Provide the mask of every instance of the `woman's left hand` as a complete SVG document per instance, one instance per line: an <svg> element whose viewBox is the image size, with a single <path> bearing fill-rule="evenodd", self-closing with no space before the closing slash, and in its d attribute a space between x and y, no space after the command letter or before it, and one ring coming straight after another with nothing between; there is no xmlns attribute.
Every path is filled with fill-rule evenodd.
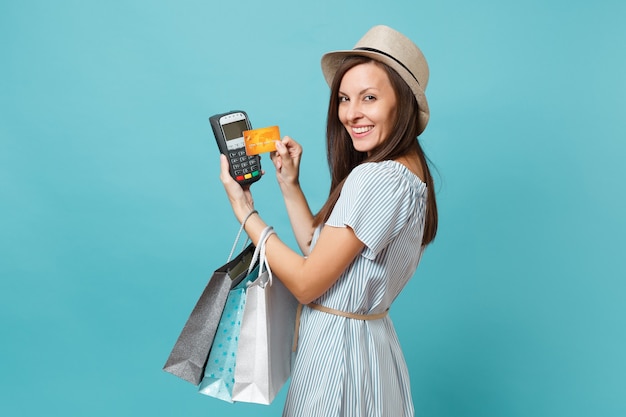
<svg viewBox="0 0 626 417"><path fill-rule="evenodd" d="M250 189L250 185L242 186L234 180L230 174L228 160L225 155L221 154L220 157L220 165L221 169L220 174L220 179L226 192L235 215L239 222L243 221L244 217L254 209L254 203Z"/></svg>

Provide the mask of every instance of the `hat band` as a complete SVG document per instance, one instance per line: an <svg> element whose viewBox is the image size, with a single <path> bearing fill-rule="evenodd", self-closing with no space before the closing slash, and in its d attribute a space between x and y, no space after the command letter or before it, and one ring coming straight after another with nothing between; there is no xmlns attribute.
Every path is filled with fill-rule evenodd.
<svg viewBox="0 0 626 417"><path fill-rule="evenodd" d="M383 51L374 48L362 47L357 47L359 48L354 48L354 50L361 50L365 51L378 53L390 58L396 62L400 65L414 78L416 82L420 85L419 81L409 68L396 58L393 56Z"/></svg>

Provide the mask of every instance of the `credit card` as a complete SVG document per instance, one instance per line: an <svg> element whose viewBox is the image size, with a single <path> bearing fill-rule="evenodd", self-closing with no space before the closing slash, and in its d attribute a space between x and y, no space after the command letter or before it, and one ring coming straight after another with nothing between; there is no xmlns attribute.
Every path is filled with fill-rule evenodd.
<svg viewBox="0 0 626 417"><path fill-rule="evenodd" d="M261 128L243 131L244 142L247 155L255 155L263 153L275 151L276 149L274 141L281 140L279 128L278 126L271 126L269 127Z"/></svg>

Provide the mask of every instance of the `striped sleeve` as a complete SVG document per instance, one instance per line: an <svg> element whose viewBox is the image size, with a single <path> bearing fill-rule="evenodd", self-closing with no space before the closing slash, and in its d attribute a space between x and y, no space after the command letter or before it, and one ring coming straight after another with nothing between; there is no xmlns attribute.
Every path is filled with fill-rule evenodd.
<svg viewBox="0 0 626 417"><path fill-rule="evenodd" d="M330 226L339 227L347 226L353 229L356 235L366 246L363 255L367 258L373 260L401 230L402 225L406 224L409 204L403 203L408 194L402 188L404 183L398 176L397 172L382 164L374 163L365 163L357 167L351 172L343 186L341 194L326 224Z"/></svg>

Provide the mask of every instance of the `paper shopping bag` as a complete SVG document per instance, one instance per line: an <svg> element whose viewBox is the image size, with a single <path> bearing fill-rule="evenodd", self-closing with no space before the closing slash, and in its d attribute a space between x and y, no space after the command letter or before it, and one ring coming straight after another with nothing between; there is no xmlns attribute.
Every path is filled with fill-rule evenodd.
<svg viewBox="0 0 626 417"><path fill-rule="evenodd" d="M212 345L204 372L204 376L199 386L199 392L225 401L232 402L232 393L238 341L243 313L246 300L246 285L258 277L258 265L244 280L229 292L225 305Z"/></svg>
<svg viewBox="0 0 626 417"><path fill-rule="evenodd" d="M296 312L298 302L278 279L273 278L268 267L247 289L246 298L236 357L235 380L232 395L234 401L270 404L291 374L291 361ZM264 258L264 248L261 248L260 270L267 265Z"/></svg>
<svg viewBox="0 0 626 417"><path fill-rule="evenodd" d="M191 313L163 368L166 371L196 385L200 383L212 343L230 290L238 285L247 275L251 264L257 261L253 257L255 246L250 244L233 259L214 272Z"/></svg>

